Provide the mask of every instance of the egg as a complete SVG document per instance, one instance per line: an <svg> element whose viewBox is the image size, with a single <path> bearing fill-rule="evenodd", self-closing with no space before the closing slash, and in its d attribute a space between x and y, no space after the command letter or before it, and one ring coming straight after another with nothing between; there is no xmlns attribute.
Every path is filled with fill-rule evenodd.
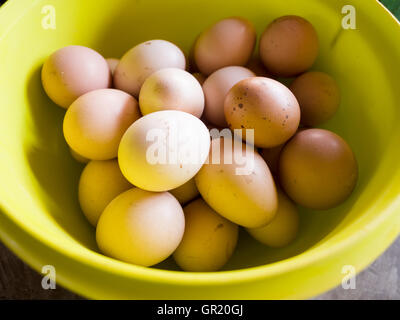
<svg viewBox="0 0 400 320"><path fill-rule="evenodd" d="M204 94L201 86L194 76L184 70L176 68L167 68L156 71L146 79L141 88L139 96L139 102L141 113L145 115L153 112L165 110L178 110L187 112L199 118L202 115L204 107Z"/></svg>
<svg viewBox="0 0 400 320"><path fill-rule="evenodd" d="M316 126L321 124L333 117L339 107L340 101L340 93L339 88L336 82L332 77L325 73L313 71L304 73L295 79L291 84L289 88L296 97L299 103L301 110L301 123L310 126Z"/></svg>
<svg viewBox="0 0 400 320"><path fill-rule="evenodd" d="M116 68L119 62L119 59L113 58L107 58L106 61L110 70L111 74L113 75Z"/></svg>
<svg viewBox="0 0 400 320"><path fill-rule="evenodd" d="M253 77L242 80L233 86L229 91L224 102L224 109L226 121L231 129L254 129L254 143L257 147L266 148L274 147L284 143L295 133L299 125L300 117L300 110L299 105L295 97L290 90L279 82L269 78L261 77ZM246 139L246 131L242 130L244 139Z"/></svg>
<svg viewBox="0 0 400 320"><path fill-rule="evenodd" d="M79 203L84 214L90 223L94 226L96 226L99 218L106 206L117 196L128 189L132 188L132 185L125 179L120 170L117 159L112 160L98 161L90 161L85 167L80 176L78 191Z"/></svg>
<svg viewBox="0 0 400 320"><path fill-rule="evenodd" d="M279 168L279 162L280 154L285 144L282 144L275 147L270 148L260 149L259 152L262 157L267 164L271 172L275 177L278 176ZM297 133L303 130L310 129L306 127L299 127L296 133Z"/></svg>
<svg viewBox="0 0 400 320"><path fill-rule="evenodd" d="M313 65L317 57L319 48L318 35L311 23L302 17L290 15L281 17L275 20L267 26L260 39L259 52L260 57L269 72L281 77L291 77L306 71Z"/></svg>
<svg viewBox="0 0 400 320"><path fill-rule="evenodd" d="M185 69L186 65L186 61L185 56L181 50L174 44L168 41L162 40L151 40L139 44L134 47L124 54L115 70L113 79L115 88L122 90L136 97L138 97L141 87L145 80L154 72L164 68L174 68Z"/></svg>
<svg viewBox="0 0 400 320"><path fill-rule="evenodd" d="M299 227L299 215L296 206L282 191L278 191L278 208L274 218L270 223L265 226L258 228L250 228L246 229L253 238L265 245L276 248L283 247L289 244L296 238Z"/></svg>
<svg viewBox="0 0 400 320"><path fill-rule="evenodd" d="M199 193L196 186L194 178L193 178L188 181L179 187L174 189L170 190L170 193L178 200L181 205L185 204L199 196Z"/></svg>
<svg viewBox="0 0 400 320"><path fill-rule="evenodd" d="M81 163L87 163L91 160L89 159L88 159L82 156L73 150L74 149L69 148L70 150L71 156L77 161Z"/></svg>
<svg viewBox="0 0 400 320"><path fill-rule="evenodd" d="M60 49L56 51L47 58L42 68L41 73L42 84L45 91L52 101L63 108L67 108L80 96L90 91L110 87L111 83L111 75L106 60L97 52L89 48L81 46L72 45Z"/></svg>
<svg viewBox="0 0 400 320"><path fill-rule="evenodd" d="M253 72L256 76L267 77L272 77L266 69L264 65L258 56L253 56L246 65L246 69L247 68Z"/></svg>
<svg viewBox="0 0 400 320"><path fill-rule="evenodd" d="M266 149L262 149L260 150L260 154L267 164L272 174L276 175L277 173L278 175L278 167L280 154L284 144L275 147Z"/></svg>
<svg viewBox="0 0 400 320"><path fill-rule="evenodd" d="M200 169L208 155L210 143L210 136L207 127L197 117L185 112L173 110L168 110L150 113L138 120L127 130L122 139L119 147L118 156L119 163L123 174L131 183L140 188L151 191L165 191L177 188L191 179Z"/></svg>
<svg viewBox="0 0 400 320"><path fill-rule="evenodd" d="M243 18L234 17L221 20L216 23L202 32L196 41L193 52L195 62L198 68L203 74L208 75L223 67L230 66L243 66L247 63L253 52L256 41L256 33L252 23Z"/></svg>
<svg viewBox="0 0 400 320"><path fill-rule="evenodd" d="M224 108L224 99L229 90L239 81L247 78L256 76L253 72L246 68L238 66L229 66L218 70L213 73L207 78L203 84L203 88L205 100L204 118L212 124L222 127L227 127L227 123L225 119Z"/></svg>
<svg viewBox="0 0 400 320"><path fill-rule="evenodd" d="M140 117L139 107L136 99L124 92L114 89L100 89L86 93L73 102L67 111L64 118L63 127L64 136L69 146L76 152L82 156L94 160L107 160L117 157L118 147L122 136L128 127L136 120Z"/></svg>
<svg viewBox="0 0 400 320"><path fill-rule="evenodd" d="M183 270L188 271L202 272L207 271L216 271L222 268L230 258L236 246L238 237L238 226L222 217L206 204L203 199L198 199L184 207L185 221L185 231L181 242L173 255L175 261Z"/></svg>
<svg viewBox="0 0 400 320"><path fill-rule="evenodd" d="M204 81L205 83L206 77L206 76L198 72L196 72L192 74L200 84L201 85L203 85Z"/></svg>
<svg viewBox="0 0 400 320"><path fill-rule="evenodd" d="M347 142L335 133L322 129L307 129L299 132L286 144L281 153L279 163L279 175L281 184L287 194L292 200L301 205L308 208L321 210L332 208L340 204L348 198L352 192L356 184L358 175L358 166L353 152Z"/></svg>
<svg viewBox="0 0 400 320"><path fill-rule="evenodd" d="M260 155L249 144L247 147L239 141L232 143L232 139L222 138L214 138L211 142L210 155L206 162L196 176L195 179L198 190L208 205L225 218L239 225L247 227L260 227L265 225L273 219L277 208L277 196L274 181L267 165Z"/></svg>
<svg viewBox="0 0 400 320"><path fill-rule="evenodd" d="M152 266L164 260L173 253L178 246L183 236L185 225L185 220L182 208L177 200L168 192L156 193L145 191L138 188L134 188L124 192L111 201L102 214L98 222L96 232L96 238L99 249L106 255L133 264L145 266Z"/></svg>

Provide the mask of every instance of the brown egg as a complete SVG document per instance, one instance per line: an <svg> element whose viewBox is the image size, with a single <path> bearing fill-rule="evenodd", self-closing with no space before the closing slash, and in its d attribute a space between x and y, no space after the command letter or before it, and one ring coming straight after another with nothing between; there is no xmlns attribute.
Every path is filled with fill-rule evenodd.
<svg viewBox="0 0 400 320"><path fill-rule="evenodd" d="M276 178L279 172L279 162L280 154L285 144L282 144L275 147L262 149L259 152L267 164L272 174L273 174ZM299 127L296 133L310 128L307 127Z"/></svg>
<svg viewBox="0 0 400 320"><path fill-rule="evenodd" d="M110 70L111 74L113 74L119 62L119 59L113 58L107 58L106 60Z"/></svg>
<svg viewBox="0 0 400 320"><path fill-rule="evenodd" d="M175 110L187 112L199 118L202 114L204 109L204 94L201 86L194 76L184 70L176 68L164 68L153 73L146 79L141 88L139 96L139 102L141 113L145 115L153 112L165 110Z"/></svg>
<svg viewBox="0 0 400 320"><path fill-rule="evenodd" d="M67 111L64 118L63 125L64 136L69 146L77 153L86 158L94 160L107 160L117 157L118 149L119 144L123 135L130 125L140 117L139 107L135 98L125 92L115 89L99 89L87 93L76 99Z"/></svg>
<svg viewBox="0 0 400 320"><path fill-rule="evenodd" d="M174 44L168 41L162 40L150 40L137 45L124 54L115 70L113 79L115 88L122 90L136 97L138 97L141 86L149 75L158 70L165 68L174 68L185 69L186 65L186 59L184 53Z"/></svg>
<svg viewBox="0 0 400 320"><path fill-rule="evenodd" d="M101 215L98 222L96 230L96 239L98 247L105 255L130 263L145 266L150 266L159 263L170 256L178 246L182 239L185 227L185 220L183 210L180 204L172 195L167 192L150 192L142 190L138 188L132 188L120 194L109 203Z"/></svg>
<svg viewBox="0 0 400 320"><path fill-rule="evenodd" d="M358 174L357 163L354 154L346 141L336 134L327 130L319 129L307 129L299 132L286 144L281 153L279 164L279 174L281 185L292 200L301 205L313 209L328 209L337 206L348 198L356 185Z"/></svg>
<svg viewBox="0 0 400 320"><path fill-rule="evenodd" d="M75 151L71 148L69 148L70 150L71 156L77 161L81 163L87 163L91 160L87 158L82 156Z"/></svg>
<svg viewBox="0 0 400 320"><path fill-rule="evenodd" d="M205 106L203 115L205 119L211 123L221 127L227 127L227 123L225 119L224 108L224 100L226 95L233 85L242 80L256 75L253 72L246 68L238 66L229 66L216 71L207 78L203 84L203 89L205 97Z"/></svg>
<svg viewBox="0 0 400 320"><path fill-rule="evenodd" d="M248 21L242 18L233 17L225 19L219 21L201 33L194 46L194 59L198 68L203 74L208 75L217 70L223 67L236 65L243 66L247 63L252 54L256 40L256 33L252 24Z"/></svg>
<svg viewBox="0 0 400 320"><path fill-rule="evenodd" d="M329 120L336 112L340 103L340 94L338 86L335 80L326 73L312 71L314 72L307 72L301 75L293 81L289 87L298 100L301 110L301 123L310 126L317 126Z"/></svg>
<svg viewBox="0 0 400 320"><path fill-rule="evenodd" d="M316 59L318 52L319 45L318 40L318 36L313 26L308 21L301 17L295 16L284 16L275 20L269 25L261 36L259 50L260 57L269 72L277 76L288 77L302 73L311 67Z"/></svg>
<svg viewBox="0 0 400 320"><path fill-rule="evenodd" d="M298 232L299 224L299 215L295 204L280 190L278 190L278 208L274 218L268 225L258 228L250 228L246 229L250 234L254 238L260 242L268 246L277 248L286 246L294 240Z"/></svg>
<svg viewBox="0 0 400 320"><path fill-rule="evenodd" d="M258 56L253 56L248 63L247 62L246 68L250 69L256 76L269 77L269 78L273 77L271 76Z"/></svg>
<svg viewBox="0 0 400 320"><path fill-rule="evenodd" d="M110 87L111 83L111 75L106 61L98 52L86 47L73 45L62 48L58 50L48 57L43 66L41 74L42 82L45 91L52 101L63 108L67 108L80 96L90 91Z"/></svg>
<svg viewBox="0 0 400 320"><path fill-rule="evenodd" d="M230 129L254 129L254 143L257 147L266 148L274 147L284 143L295 133L298 127L300 119L300 109L297 100L287 87L272 79L263 77L253 77L242 80L232 87L225 98L224 107L225 117ZM243 130L243 138L246 139L246 132Z"/></svg>
<svg viewBox="0 0 400 320"><path fill-rule="evenodd" d="M80 206L85 216L92 225L96 226L100 216L108 204L117 196L123 192L133 187L125 178L122 174L116 159L101 161L90 161L85 167L80 177L78 188L78 197Z"/></svg>
<svg viewBox="0 0 400 320"><path fill-rule="evenodd" d="M274 174L274 175L278 174L278 167L280 154L284 144L271 148L261 149L260 154L267 164L272 174Z"/></svg>
<svg viewBox="0 0 400 320"><path fill-rule="evenodd" d="M187 60L187 63L186 70L191 73L201 73L198 68L194 60L194 46L198 38L198 36L197 36L190 47L189 52L186 56Z"/></svg>
<svg viewBox="0 0 400 320"><path fill-rule="evenodd" d="M273 219L277 208L277 197L275 184L269 169L265 162L258 153L254 151L253 147L248 144L247 147L238 140L233 144L231 139L221 138L212 139L210 152L208 160L195 177L197 187L204 200L218 213L227 219L242 226L249 227L260 227L265 225Z"/></svg>
<svg viewBox="0 0 400 320"><path fill-rule="evenodd" d="M169 191L179 202L179 203L183 205L194 199L199 196L199 191L198 193L197 187L195 183L195 179L193 178L188 181L179 187L171 190Z"/></svg>
<svg viewBox="0 0 400 320"><path fill-rule="evenodd" d="M232 255L236 246L238 237L238 226L219 215L211 208L207 205L203 199L197 199L184 207L185 221L185 231L181 242L173 255L175 261L183 270L200 272L211 271L216 271L223 267Z"/></svg>
<svg viewBox="0 0 400 320"><path fill-rule="evenodd" d="M200 84L201 85L203 85L204 81L205 83L206 77L206 76L198 72L196 72L192 74Z"/></svg>

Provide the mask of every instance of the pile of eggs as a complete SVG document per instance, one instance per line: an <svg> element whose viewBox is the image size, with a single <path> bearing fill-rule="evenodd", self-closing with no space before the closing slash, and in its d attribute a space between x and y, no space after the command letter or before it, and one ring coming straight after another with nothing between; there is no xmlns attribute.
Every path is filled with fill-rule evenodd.
<svg viewBox="0 0 400 320"><path fill-rule="evenodd" d="M340 204L349 197L357 182L357 162L349 145L339 135L327 130L314 128L332 117L340 105L340 92L334 79L326 73L309 70L317 58L319 46L317 33L309 21L297 16L283 16L270 23L261 35L258 54L254 54L257 38L253 25L245 19L236 17L220 20L199 35L191 51L189 67L184 53L173 43L163 40L152 40L138 44L123 55L122 59L106 59L92 49L81 46L68 46L55 51L45 62L42 69L42 83L45 91L52 101L66 110L63 126L64 136L74 158L86 164L79 181L79 203L88 221L95 227L98 247L105 255L137 265L152 266L172 255L179 266L186 271L214 271L222 268L234 252L238 239L238 227L243 227L257 240L270 247L284 247L295 239L299 226L298 205L317 210L329 209ZM214 151L224 150L218 162L213 160ZM277 80L295 77L288 87ZM219 136L213 136L210 132L225 132ZM248 173L237 173L248 167Z"/></svg>

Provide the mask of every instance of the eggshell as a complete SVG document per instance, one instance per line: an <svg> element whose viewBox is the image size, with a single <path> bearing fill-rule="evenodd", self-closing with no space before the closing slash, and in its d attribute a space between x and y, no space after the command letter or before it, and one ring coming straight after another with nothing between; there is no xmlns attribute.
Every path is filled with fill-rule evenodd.
<svg viewBox="0 0 400 320"><path fill-rule="evenodd" d="M301 75L292 82L289 88L296 97L299 103L301 110L301 123L310 126L316 126L321 124L333 117L339 107L340 101L340 93L339 88L335 80L326 73L313 71L314 72L307 72Z"/></svg>
<svg viewBox="0 0 400 320"><path fill-rule="evenodd" d="M114 86L118 89L122 90L136 97L138 97L141 86L149 75L158 70L165 68L177 68L185 70L186 62L184 54L177 46L170 42L163 40L151 40L139 44L128 51L121 59L114 73Z"/></svg>
<svg viewBox="0 0 400 320"><path fill-rule="evenodd" d="M294 76L303 72L310 68L314 63L317 57L319 46L317 33L311 23L302 17L290 15L281 17L273 21L265 30L260 38L259 53L261 59L269 72L277 76L286 77Z"/></svg>
<svg viewBox="0 0 400 320"><path fill-rule="evenodd" d="M224 108L224 99L229 90L238 82L244 79L256 76L253 72L246 68L238 66L230 66L218 70L209 76L205 81L203 85L203 89L205 97L205 101L204 118L208 121L220 127L227 127L227 123L225 119Z"/></svg>
<svg viewBox="0 0 400 320"><path fill-rule="evenodd" d="M107 88L111 85L111 75L106 61L98 52L86 47L73 45L59 49L49 56L42 67L41 76L43 88L52 101L63 108L67 108L80 96L90 91L98 89Z"/></svg>
<svg viewBox="0 0 400 320"><path fill-rule="evenodd" d="M104 211L99 220L96 231L96 238L99 249L105 254L111 257L127 262L144 266L150 266L158 263L162 261L172 254L179 244L183 236L185 225L185 220L182 208L177 200L168 192L156 193L145 191L138 188L134 188L124 192L111 201Z"/></svg>
<svg viewBox="0 0 400 320"><path fill-rule="evenodd" d="M194 60L199 70L206 75L208 75L223 67L236 65L243 66L247 63L252 54L256 40L256 33L252 23L242 18L233 17L225 19L219 21L207 29L198 37L194 46Z"/></svg>
<svg viewBox="0 0 400 320"><path fill-rule="evenodd" d="M125 177L136 186L149 191L166 191L179 187L191 179L198 172L205 161L209 152L210 138L207 127L196 117L186 112L170 110L151 113L144 116L133 124L125 133L120 144L118 155L120 167Z"/></svg>
<svg viewBox="0 0 400 320"><path fill-rule="evenodd" d="M113 75L116 68L120 60L115 58L107 58L106 60L110 70L111 74Z"/></svg>
<svg viewBox="0 0 400 320"><path fill-rule="evenodd" d="M279 175L281 184L284 189L290 198L300 205L313 209L328 209L337 206L348 198L356 185L358 174L357 162L353 153L346 141L336 134L327 130L319 129L307 129L299 132L286 144L281 153L279 163Z"/></svg>
<svg viewBox="0 0 400 320"><path fill-rule="evenodd" d="M225 117L231 129L254 129L254 144L259 147L264 148L270 148L282 144L294 135L299 125L300 117L300 109L297 100L290 90L279 82L269 78L261 77L253 77L242 80L233 86L228 93L225 99L224 105ZM243 130L242 138L246 139L246 131Z"/></svg>
<svg viewBox="0 0 400 320"><path fill-rule="evenodd" d="M99 89L85 94L78 98L70 107L67 111L64 119L63 128L65 138L69 146L75 151L84 157L95 160L107 160L117 157L118 146L122 136L128 127L141 116L136 99L124 92L114 89Z"/></svg>
<svg viewBox="0 0 400 320"><path fill-rule="evenodd" d="M239 225L247 227L260 227L265 225L273 219L277 208L277 196L274 182L269 169L265 162L257 152L249 145L246 153L246 146L239 141L232 148L232 140L224 138L217 138L212 140L209 157L195 178L198 189L203 198L214 210L227 219ZM218 151L220 152L218 160Z"/></svg>
<svg viewBox="0 0 400 320"><path fill-rule="evenodd" d="M69 148L70 150L71 156L77 161L81 163L87 163L91 160L89 159L88 159L82 156L75 151L71 148Z"/></svg>
<svg viewBox="0 0 400 320"><path fill-rule="evenodd" d="M143 84L143 85L140 91L139 100L140 109L142 114L145 115L153 112L165 110L177 110L190 113L197 117L202 115L204 107L204 96L202 88L198 81L189 73L181 69L173 68L166 68L157 71L150 75Z"/></svg>
<svg viewBox="0 0 400 320"><path fill-rule="evenodd" d="M118 162L115 158L114 160L98 161L90 161L85 167L80 177L78 192L80 205L83 212L90 223L94 226L96 226L99 218L106 206L117 196L128 189L132 188L132 186L123 176L119 168Z"/></svg>
<svg viewBox="0 0 400 320"><path fill-rule="evenodd" d="M260 154L267 164L272 174L276 175L277 173L278 175L278 169L279 159L281 151L284 146L284 144L271 148L265 149L261 149Z"/></svg>
<svg viewBox="0 0 400 320"><path fill-rule="evenodd" d="M216 271L224 266L231 256L236 246L238 235L238 226L219 215L205 203L203 199L199 199L190 203L184 208L185 220L185 230L184 235L180 244L173 255L176 262L183 270L200 272L209 271Z"/></svg>
<svg viewBox="0 0 400 320"><path fill-rule="evenodd" d="M204 81L205 83L206 77L206 76L201 73L197 72L196 72L192 74L200 84L201 85L203 85Z"/></svg>
<svg viewBox="0 0 400 320"><path fill-rule="evenodd" d="M282 191L278 191L278 208L274 219L270 223L263 227L246 229L253 238L266 245L272 247L277 247L275 248L283 247L291 243L297 235L299 226L299 216L298 211L295 205Z"/></svg>
<svg viewBox="0 0 400 320"><path fill-rule="evenodd" d="M179 187L174 189L170 190L170 193L178 200L181 205L185 204L199 196L199 193L196 186L194 178L193 178L188 181Z"/></svg>
<svg viewBox="0 0 400 320"><path fill-rule="evenodd" d="M247 68L253 72L256 76L267 77L271 78L272 76L267 70L261 60L258 56L253 56L249 61L246 66L246 68Z"/></svg>

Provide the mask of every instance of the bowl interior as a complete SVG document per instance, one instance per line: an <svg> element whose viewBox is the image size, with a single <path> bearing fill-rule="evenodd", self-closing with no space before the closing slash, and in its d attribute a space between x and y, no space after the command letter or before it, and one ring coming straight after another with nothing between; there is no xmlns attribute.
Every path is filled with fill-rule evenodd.
<svg viewBox="0 0 400 320"><path fill-rule="evenodd" d="M51 241L56 241L67 248L82 252L85 248L98 251L95 241L95 230L85 221L77 200L77 185L82 166L72 159L62 134L62 122L65 111L51 102L42 89L40 78L41 65L47 56L59 47L74 44L92 47L106 57L118 57L139 42L151 39L165 39L174 42L187 53L200 31L220 18L238 15L248 18L254 23L259 35L269 22L280 15L295 14L306 17L317 29L321 47L319 57L313 69L328 72L338 81L342 95L340 110L334 118L324 126L345 138L354 150L359 164L360 178L355 192L344 204L332 210L322 211L301 210L301 230L296 242L283 249L271 249L261 245L242 232L237 250L224 270L238 269L266 264L298 255L315 246L323 246L332 236L338 236L350 225L358 221L392 178L390 167L395 164L390 158L393 152L392 141L399 131L396 127L399 112L396 103L400 98L400 92L395 86L397 81L388 74L398 74L399 66L393 65L387 51L381 44L382 38L389 37L375 29L371 19L362 9L357 11L357 30L345 30L341 26L343 1L295 0L277 1L254 0L250 1L150 0L43 1L27 1L18 21L14 21L0 39L0 102L0 173L3 182L0 189L2 208L16 221L25 228L38 232ZM171 258L155 267L178 270ZM55 28L50 28L53 11L55 15Z"/></svg>

